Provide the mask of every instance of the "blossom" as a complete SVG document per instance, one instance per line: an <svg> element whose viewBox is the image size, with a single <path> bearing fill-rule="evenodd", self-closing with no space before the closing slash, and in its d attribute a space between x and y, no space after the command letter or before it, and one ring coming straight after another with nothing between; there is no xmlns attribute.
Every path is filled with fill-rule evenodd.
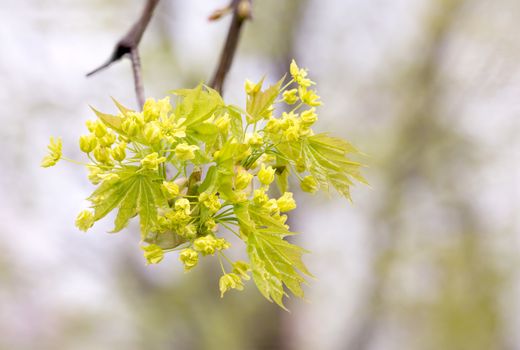
<svg viewBox="0 0 520 350"><path fill-rule="evenodd" d="M157 245L153 244L151 244L147 246L141 246L141 247L144 252L144 256L147 261L147 264L156 264L163 260L164 256L164 252L163 252L162 248Z"/></svg>
<svg viewBox="0 0 520 350"><path fill-rule="evenodd" d="M61 138L57 138L51 137L50 142L48 146L49 154L43 158L42 163L41 161L41 166L45 168L53 166L61 159L62 155L62 142Z"/></svg>
<svg viewBox="0 0 520 350"><path fill-rule="evenodd" d="M82 210L78 215L75 221L75 226L80 230L85 232L94 225L94 214L92 211L88 210Z"/></svg>

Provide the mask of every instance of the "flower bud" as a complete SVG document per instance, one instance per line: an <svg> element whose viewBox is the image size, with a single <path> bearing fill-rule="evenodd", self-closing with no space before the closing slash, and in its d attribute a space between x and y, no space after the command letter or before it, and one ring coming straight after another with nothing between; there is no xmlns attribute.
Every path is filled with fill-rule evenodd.
<svg viewBox="0 0 520 350"><path fill-rule="evenodd" d="M245 170L241 169L238 173L235 178L235 189L240 190L242 190L248 187L251 182L253 175L248 172Z"/></svg>
<svg viewBox="0 0 520 350"><path fill-rule="evenodd" d="M290 105L295 103L299 100L298 99L297 93L298 93L297 89L292 89L290 90L284 91L283 96L283 101Z"/></svg>
<svg viewBox="0 0 520 350"><path fill-rule="evenodd" d="M185 271L189 271L197 265L199 256L198 257L198 253L194 250L190 248L185 248L187 249L182 250L179 256L179 260L183 263Z"/></svg>
<svg viewBox="0 0 520 350"><path fill-rule="evenodd" d="M175 182L171 182L163 181L161 188L162 191L168 199L171 199L179 195L179 187Z"/></svg>
<svg viewBox="0 0 520 350"><path fill-rule="evenodd" d="M256 189L253 194L253 202L257 205L261 206L265 204L269 199L264 189Z"/></svg>
<svg viewBox="0 0 520 350"><path fill-rule="evenodd" d="M110 147L116 140L116 136L114 133L110 132L107 131L107 132L103 137L99 139L101 145L106 147Z"/></svg>
<svg viewBox="0 0 520 350"><path fill-rule="evenodd" d="M249 80L246 80L245 85L245 90L248 95L251 95L259 92L261 88L262 84L262 82L260 82L257 84L254 83Z"/></svg>
<svg viewBox="0 0 520 350"><path fill-rule="evenodd" d="M88 166L89 173L88 176L89 181L93 184L96 185L100 183L102 179L102 177L100 176L103 172L99 167L95 166Z"/></svg>
<svg viewBox="0 0 520 350"><path fill-rule="evenodd" d="M257 147L262 145L263 143L263 138L259 133L255 132L256 133L246 135L246 140L248 144L254 147L256 146Z"/></svg>
<svg viewBox="0 0 520 350"><path fill-rule="evenodd" d="M158 153L157 152L153 152L141 160L141 163L144 168L156 171L158 170L158 165L164 162L167 159L164 157L159 157Z"/></svg>
<svg viewBox="0 0 520 350"><path fill-rule="evenodd" d="M199 147L195 145L190 145L183 143L178 145L177 145L175 149L175 154L176 158L182 161L190 160L195 158L195 153L193 153L199 149Z"/></svg>
<svg viewBox="0 0 520 350"><path fill-rule="evenodd" d="M108 148L100 146L99 146L94 149L93 153L94 157L97 161L101 163L108 164L111 162L110 156L110 152Z"/></svg>
<svg viewBox="0 0 520 350"><path fill-rule="evenodd" d="M274 180L275 169L273 169L270 165L266 168L264 164L262 164L261 167L260 171L258 173L258 178L261 183L267 185L271 184Z"/></svg>
<svg viewBox="0 0 520 350"><path fill-rule="evenodd" d="M93 151L97 145L97 139L94 134L90 134L88 135L84 135L80 136L79 144L82 152L89 153Z"/></svg>
<svg viewBox="0 0 520 350"><path fill-rule="evenodd" d="M305 161L303 157L299 157L296 161L295 166L296 171L300 173L305 171L306 170L306 166Z"/></svg>
<svg viewBox="0 0 520 350"><path fill-rule="evenodd" d="M75 221L75 226L80 230L85 232L94 225L94 214L92 211L88 210L84 210L80 212Z"/></svg>
<svg viewBox="0 0 520 350"><path fill-rule="evenodd" d="M122 162L126 157L126 142L122 141L116 147L112 149L112 156L114 160Z"/></svg>
<svg viewBox="0 0 520 350"><path fill-rule="evenodd" d="M292 210L296 208L296 203L294 199L293 198L293 193L289 192L285 192L277 201L278 206L281 212L287 212Z"/></svg>
<svg viewBox="0 0 520 350"><path fill-rule="evenodd" d="M314 193L316 192L318 188L318 184L315 178L314 177L309 175L310 176L306 176L301 182L300 185L301 189L305 192Z"/></svg>
<svg viewBox="0 0 520 350"><path fill-rule="evenodd" d="M156 264L163 260L164 256L164 252L163 252L162 248L157 245L153 244L149 244L151 245L140 247L142 248L144 252L144 256L147 261L147 265L150 264Z"/></svg>
<svg viewBox="0 0 520 350"><path fill-rule="evenodd" d="M155 120L159 118L159 109L156 102L153 98L147 98L145 102L143 108L143 115L145 122L147 122Z"/></svg>
<svg viewBox="0 0 520 350"><path fill-rule="evenodd" d="M213 236L209 235L206 235L208 236L200 237L194 240L193 245L194 249L199 252L206 256L207 255L213 255L216 249L217 241Z"/></svg>
<svg viewBox="0 0 520 350"><path fill-rule="evenodd" d="M309 127L313 125L317 120L317 114L315 113L315 109L314 107L301 113L301 119L304 126Z"/></svg>
<svg viewBox="0 0 520 350"><path fill-rule="evenodd" d="M220 277L219 284L219 288L221 293L221 297L223 297L225 292L231 289L243 290L244 286L242 281L238 275L234 273L228 273Z"/></svg>
<svg viewBox="0 0 520 350"><path fill-rule="evenodd" d="M138 133L139 129L139 125L132 119L134 118L127 117L122 121L121 126L122 130L128 135L130 136L134 136Z"/></svg>
<svg viewBox="0 0 520 350"><path fill-rule="evenodd" d="M147 124L144 130L144 136L147 142L151 144L155 144L161 140L162 133L160 128L155 121Z"/></svg>
<svg viewBox="0 0 520 350"><path fill-rule="evenodd" d="M179 211L183 211L186 215L190 215L191 210L190 207L190 203L188 199L184 198L181 198L175 201L175 209Z"/></svg>
<svg viewBox="0 0 520 350"><path fill-rule="evenodd" d="M102 138L107 132L107 128L105 124L99 121L97 121L94 127L94 131L95 135L99 138Z"/></svg>

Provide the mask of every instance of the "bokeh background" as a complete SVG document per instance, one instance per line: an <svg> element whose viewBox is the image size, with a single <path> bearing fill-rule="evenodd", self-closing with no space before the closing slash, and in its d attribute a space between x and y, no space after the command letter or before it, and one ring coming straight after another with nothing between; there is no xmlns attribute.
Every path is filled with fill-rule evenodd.
<svg viewBox="0 0 520 350"><path fill-rule="evenodd" d="M116 235L107 234L112 222L105 220L83 235L72 224L91 188L83 168L63 162L51 170L38 167L50 135L62 136L67 156L82 159L76 141L84 130L84 122L92 117L88 104L110 113L114 109L110 95L134 108L136 104L128 59L87 80L84 74L106 60L116 42L140 13L144 0L0 0L0 349L161 349L399 350L520 349L519 219L520 201L520 39L518 33L520 6L519 0L255 0L253 21L246 24L237 55L225 87L225 98L234 103L244 103L243 80L268 76L271 81L285 73L292 57L309 70L323 100L319 130L333 130L366 153L364 173L372 187L358 186L353 190L353 205L335 196L296 194L299 205L291 220L293 229L302 233L295 240L313 252L304 259L317 278L306 287L306 301L288 300L289 314L264 300L251 282L242 293L231 292L220 300L214 259L185 275L174 253L157 266L145 266L138 244L139 236L136 224ZM146 95L162 98L170 89L193 86L212 77L230 19L209 23L207 15L227 2L162 0L141 44Z"/></svg>

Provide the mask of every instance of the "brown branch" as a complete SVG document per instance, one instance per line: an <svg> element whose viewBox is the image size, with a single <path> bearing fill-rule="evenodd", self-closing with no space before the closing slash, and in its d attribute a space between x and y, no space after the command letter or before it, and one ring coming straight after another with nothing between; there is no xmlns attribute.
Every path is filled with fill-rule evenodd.
<svg viewBox="0 0 520 350"><path fill-rule="evenodd" d="M110 58L104 64L87 74L88 77L108 67L113 63L119 60L126 55L129 55L132 65L136 94L138 103L141 108L144 104L145 96L144 91L138 47L142 37L150 21L159 0L147 0L140 17L132 26L130 29L117 43Z"/></svg>
<svg viewBox="0 0 520 350"><path fill-rule="evenodd" d="M222 95L224 81L230 69L236 50L243 22L247 19L251 19L251 12L252 0L232 0L230 7L233 9L233 15L223 50L221 54L218 66L211 82L210 86L215 89Z"/></svg>

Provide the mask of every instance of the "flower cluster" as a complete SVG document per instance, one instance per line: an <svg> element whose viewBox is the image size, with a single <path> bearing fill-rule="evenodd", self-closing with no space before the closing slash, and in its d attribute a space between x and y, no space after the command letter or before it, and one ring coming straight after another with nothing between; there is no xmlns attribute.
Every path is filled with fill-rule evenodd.
<svg viewBox="0 0 520 350"><path fill-rule="evenodd" d="M148 264L160 263L167 252L179 251L178 258L187 272L196 267L201 257L217 256L223 273L219 283L221 295L230 289L242 290L251 275L262 295L283 307L283 297L288 291L303 298L304 275L311 276L300 258L305 251L284 238L293 234L286 223L287 213L298 207L288 184L291 176L299 182L301 190L312 193L333 188L349 199L353 180L365 182L359 172L360 164L349 159L349 154L358 152L349 143L325 134L314 134L312 127L318 119L316 109L321 103L306 72L293 61L290 66L290 80L285 83L283 79L263 90L263 80L257 83L246 81L245 88L247 98L245 109L225 104L218 92L205 86L173 91L175 102L168 97L159 100L147 99L142 111L133 111L115 101L119 114L106 114L93 109L98 118L87 122L88 133L79 138L79 147L89 160L86 164L89 181L97 187L88 198L92 207L82 211L76 219L76 227L85 232L110 212L117 211L113 232L121 231L134 216L139 217L144 256ZM235 235L244 245L249 261L231 261L226 254L231 245L225 237L226 233ZM42 167L54 166L62 157L61 139L51 139L50 154L43 159ZM286 106L280 115L274 107L279 105Z"/></svg>

